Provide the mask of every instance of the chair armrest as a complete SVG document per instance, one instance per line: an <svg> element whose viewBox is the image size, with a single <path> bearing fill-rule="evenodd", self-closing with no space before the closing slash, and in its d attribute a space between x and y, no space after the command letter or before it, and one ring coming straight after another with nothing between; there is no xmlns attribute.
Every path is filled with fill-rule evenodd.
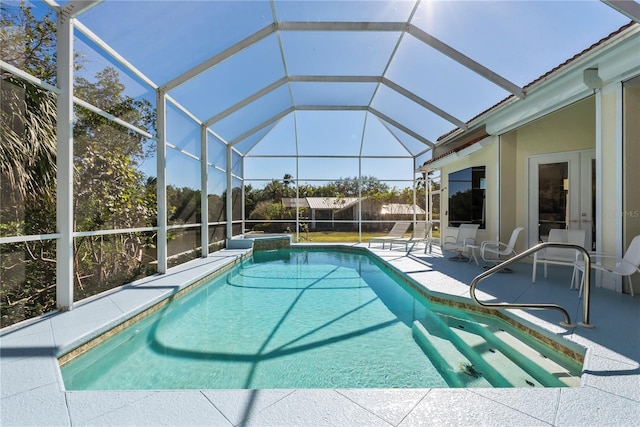
<svg viewBox="0 0 640 427"><path fill-rule="evenodd" d="M614 268L623 265L629 267L637 272L640 272L640 267L620 257L601 254L590 254L592 267L610 271ZM594 259L598 261L607 260L614 260L616 264L615 267L606 266L602 267L597 264L594 264ZM581 258L576 260L576 264L579 264L580 267L584 265L583 257L579 257Z"/></svg>
<svg viewBox="0 0 640 427"><path fill-rule="evenodd" d="M623 259L615 256L606 255L593 252L590 252L589 255L592 260L595 259L601 260L608 259L613 259L619 261L623 261Z"/></svg>
<svg viewBox="0 0 640 427"><path fill-rule="evenodd" d="M492 249L496 249L499 250L502 246L506 247L507 246L503 243L498 241L483 241L481 244L481 250L484 250L484 248L489 247Z"/></svg>
<svg viewBox="0 0 640 427"><path fill-rule="evenodd" d="M534 253L534 259L539 260L537 261L559 264L575 264L581 256L581 251L570 248L559 248L548 247ZM571 256L572 250L575 254Z"/></svg>
<svg viewBox="0 0 640 427"><path fill-rule="evenodd" d="M589 252L589 254L592 266L596 264L600 261L609 259L618 262L625 261L618 257L614 256L606 255L594 252ZM581 267L584 265L584 259L578 251L576 258L575 264Z"/></svg>
<svg viewBox="0 0 640 427"><path fill-rule="evenodd" d="M487 260L486 254L493 254L499 257L501 255L505 255L507 254L502 252L507 250L507 245L501 242L497 241L483 241L480 248L480 253L483 259Z"/></svg>

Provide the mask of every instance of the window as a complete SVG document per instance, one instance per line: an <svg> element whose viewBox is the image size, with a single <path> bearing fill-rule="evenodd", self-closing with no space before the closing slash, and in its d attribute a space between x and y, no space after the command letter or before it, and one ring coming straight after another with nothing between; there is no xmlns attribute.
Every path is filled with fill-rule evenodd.
<svg viewBox="0 0 640 427"><path fill-rule="evenodd" d="M480 224L480 228L485 228L485 166L477 166L462 170L449 174L448 188L449 196L449 227L455 227L466 223L475 224Z"/></svg>

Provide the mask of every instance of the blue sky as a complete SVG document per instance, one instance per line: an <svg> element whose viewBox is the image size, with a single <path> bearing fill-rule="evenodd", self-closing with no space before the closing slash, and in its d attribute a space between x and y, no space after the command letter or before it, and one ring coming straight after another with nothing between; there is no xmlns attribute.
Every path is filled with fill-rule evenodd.
<svg viewBox="0 0 640 427"><path fill-rule="evenodd" d="M286 76L382 76L465 122L510 94L410 35L401 36L399 32L349 32L285 31L271 34L169 93L203 122ZM630 20L599 1L422 1L410 23L522 87L625 24ZM273 19L271 4L265 1L106 1L78 17L80 21L160 86L270 24ZM280 119L236 145L244 151L261 141L249 154L296 154L296 133L299 154L358 154L362 145L363 155L412 156L427 148L423 143L374 114L363 111L334 112L297 111ZM373 83L340 83L292 82L282 86L213 125L212 129L231 142L292 105L339 105L353 108L367 104L380 113L432 142L456 126L386 86ZM275 1L275 13L280 21L405 22L413 11L413 1L346 1ZM353 161L300 159L300 177L333 179L357 175ZM362 173L386 179L412 179L412 159L364 159ZM259 159L247 160L248 177L281 178L284 173L296 174L292 160ZM171 116L170 142L188 151L197 151L197 129L177 113ZM89 78L110 62L80 35L75 48L85 56L85 75ZM155 100L152 90L122 70L121 76L130 96ZM428 153L420 158L420 163L430 157Z"/></svg>

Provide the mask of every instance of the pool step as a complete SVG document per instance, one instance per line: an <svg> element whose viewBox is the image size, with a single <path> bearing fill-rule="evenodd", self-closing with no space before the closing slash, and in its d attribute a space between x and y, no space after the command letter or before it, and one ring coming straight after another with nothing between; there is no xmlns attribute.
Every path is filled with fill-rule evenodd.
<svg viewBox="0 0 640 427"><path fill-rule="evenodd" d="M575 363L574 373L548 357L544 353L548 351L541 343L535 347L524 342L498 326L489 324L485 324L480 321L477 323L482 325L481 332L487 341L497 347L510 358L513 360L528 360L530 363L525 364L525 368L529 374L537 378L546 386L560 386L576 387L580 386L580 382L581 368Z"/></svg>
<svg viewBox="0 0 640 427"><path fill-rule="evenodd" d="M452 339L458 347L473 355L471 358L494 387L542 387L541 382L524 369L507 355L504 347L489 342L486 338L486 334L481 333L483 327L468 321L454 317L440 315L443 321L451 331ZM526 360L522 358L517 360Z"/></svg>
<svg viewBox="0 0 640 427"><path fill-rule="evenodd" d="M470 325L461 325L455 318L435 314L431 314L422 320L426 330L441 335L443 340L448 341L458 352L457 357L449 361L449 365L453 365L457 370L456 374L461 373L468 376L482 377L487 383L484 387L504 387L527 386L527 382L521 381L522 371L516 364L503 354L491 346L479 335L467 332L465 328L471 330ZM536 380L527 376L527 381L534 386L541 386ZM433 351L425 353L433 355L434 351L439 353L443 350L437 346ZM452 355L451 351L447 348L447 356ZM464 356L464 359L460 359L460 355Z"/></svg>
<svg viewBox="0 0 640 427"><path fill-rule="evenodd" d="M475 387L493 387L482 375L478 375L472 367L473 365L446 336L446 332L443 327L441 333L435 332L433 326L427 328L421 321L415 320L412 326L413 336L418 344L429 358L440 374L450 387L468 388Z"/></svg>
<svg viewBox="0 0 640 427"><path fill-rule="evenodd" d="M570 374L568 370L541 354L538 350L526 344L499 327L480 322L439 313L432 313L420 321L413 322L414 337L451 386L456 387L514 387L575 386L579 385L579 378ZM485 385L481 385L480 378L484 379Z"/></svg>

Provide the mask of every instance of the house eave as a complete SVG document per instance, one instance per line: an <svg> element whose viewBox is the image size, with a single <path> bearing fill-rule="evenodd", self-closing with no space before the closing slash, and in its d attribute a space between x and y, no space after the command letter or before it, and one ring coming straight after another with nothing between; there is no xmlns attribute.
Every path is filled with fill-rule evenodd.
<svg viewBox="0 0 640 427"><path fill-rule="evenodd" d="M467 122L467 130L460 128L456 129L436 143L436 147L453 145L467 134L483 126L489 135L499 135L537 119L551 112L592 95L595 91L584 83L584 70L596 68L603 85L621 81L632 76L640 71L640 33L640 24L635 23L609 39L603 41L564 65L533 82L525 87L526 96L522 99L512 96Z"/></svg>

